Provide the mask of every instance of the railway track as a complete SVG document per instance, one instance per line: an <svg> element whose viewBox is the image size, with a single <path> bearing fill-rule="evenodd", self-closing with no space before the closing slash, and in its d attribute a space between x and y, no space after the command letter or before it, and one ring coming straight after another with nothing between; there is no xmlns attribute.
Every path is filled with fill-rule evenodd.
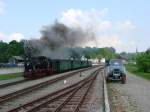
<svg viewBox="0 0 150 112"><path fill-rule="evenodd" d="M10 86L22 83L26 82L28 80L22 79L24 80L20 80L16 81L3 84L0 85L0 89Z"/></svg>
<svg viewBox="0 0 150 112"><path fill-rule="evenodd" d="M91 75L77 83L65 88L49 94L45 96L33 101L26 104L18 107L9 111L10 112L38 112L36 111L43 112L65 112L75 112L79 111L81 106L84 101L84 99L86 96L91 87L94 82L99 71L99 70L94 71Z"/></svg>
<svg viewBox="0 0 150 112"><path fill-rule="evenodd" d="M21 90L16 91L12 93L10 93L6 95L0 97L0 104L2 104L8 101L18 97L25 94L29 93L37 89L39 89L43 87L47 86L56 82L64 79L72 76L80 72L86 71L86 70L90 68L85 68L87 69L84 69L77 71L71 73L60 77L57 77L57 78L46 81L33 86L28 87Z"/></svg>
<svg viewBox="0 0 150 112"><path fill-rule="evenodd" d="M15 85L18 84L23 83L29 80L24 79L22 80L15 81L13 82L9 82L4 84L0 84L0 89L5 88L9 86ZM57 75L59 74L54 74ZM95 65L95 67L96 67L96 66Z"/></svg>

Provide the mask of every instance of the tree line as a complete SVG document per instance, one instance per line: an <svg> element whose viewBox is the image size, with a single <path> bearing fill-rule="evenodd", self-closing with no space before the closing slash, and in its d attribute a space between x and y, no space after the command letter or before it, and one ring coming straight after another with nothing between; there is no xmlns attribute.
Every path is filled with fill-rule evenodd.
<svg viewBox="0 0 150 112"><path fill-rule="evenodd" d="M100 59L104 57L104 58L109 59L114 58L116 55L116 50L112 47L99 48L93 47L94 48L88 47L84 48L78 47L74 48L70 48L72 53L72 58L76 58L80 59L83 55L86 58L90 59L94 59L96 58ZM4 63L8 62L9 59L13 56L24 56L24 42L22 41L18 42L14 40L8 43L1 41L0 42L0 63Z"/></svg>
<svg viewBox="0 0 150 112"><path fill-rule="evenodd" d="M21 42L18 42L14 40L8 43L1 41L0 42L0 60L1 64L3 62L5 62L3 63L8 62L9 58L11 58L13 56L23 56L24 52L23 44L22 40Z"/></svg>

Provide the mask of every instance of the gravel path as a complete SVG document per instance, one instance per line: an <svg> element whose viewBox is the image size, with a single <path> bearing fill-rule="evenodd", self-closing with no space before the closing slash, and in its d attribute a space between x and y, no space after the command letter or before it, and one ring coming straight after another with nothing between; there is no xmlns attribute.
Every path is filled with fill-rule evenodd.
<svg viewBox="0 0 150 112"><path fill-rule="evenodd" d="M112 83L108 84L109 94L109 96L111 104L113 111L111 112L150 112L150 81L143 79L134 75L130 73L128 73L127 78L127 83L125 84L116 83Z"/></svg>
<svg viewBox="0 0 150 112"><path fill-rule="evenodd" d="M60 81L56 83L50 84L52 85L47 86L44 88L39 89L35 91L31 92L28 94L26 94L11 101L11 99L9 102L5 103L2 105L1 105L0 109L1 107L0 111L3 112L5 112L20 105L24 104L28 102L36 99L43 96L47 95L49 93L53 92L57 90L68 86L73 84L74 83L79 82L77 81L81 80L89 75L90 75L91 72L97 69L95 67L94 69L83 72L82 73L82 74L79 73L71 77L64 79L66 80L66 84L64 84L64 80ZM23 86L21 86L16 87L19 88Z"/></svg>
<svg viewBox="0 0 150 112"><path fill-rule="evenodd" d="M3 74L18 73L25 71L24 70L24 68L20 67L16 68L6 68L0 69L0 75Z"/></svg>

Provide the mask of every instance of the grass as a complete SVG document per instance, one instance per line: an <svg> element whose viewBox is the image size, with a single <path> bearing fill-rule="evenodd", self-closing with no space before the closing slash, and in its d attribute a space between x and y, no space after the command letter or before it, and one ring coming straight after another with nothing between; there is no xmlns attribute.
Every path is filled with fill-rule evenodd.
<svg viewBox="0 0 150 112"><path fill-rule="evenodd" d="M6 80L15 78L20 77L24 74L21 72L22 73L17 73L5 74L1 74L0 76L0 80Z"/></svg>
<svg viewBox="0 0 150 112"><path fill-rule="evenodd" d="M146 73L139 71L136 65L135 65L130 64L126 65L126 68L127 70L135 75L139 76L145 79L150 80L150 73Z"/></svg>

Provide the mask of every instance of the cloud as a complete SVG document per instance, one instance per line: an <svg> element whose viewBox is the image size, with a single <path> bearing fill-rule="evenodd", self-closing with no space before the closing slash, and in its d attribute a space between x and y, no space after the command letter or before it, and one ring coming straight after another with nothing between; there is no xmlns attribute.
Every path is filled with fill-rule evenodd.
<svg viewBox="0 0 150 112"><path fill-rule="evenodd" d="M3 14L4 5L4 1L2 0L0 0L0 15Z"/></svg>
<svg viewBox="0 0 150 112"><path fill-rule="evenodd" d="M127 20L124 20L126 21L117 22L116 27L117 25L118 30L120 30L124 32L127 31L131 31L137 28L136 27L131 21Z"/></svg>
<svg viewBox="0 0 150 112"><path fill-rule="evenodd" d="M96 41L97 41L95 45L91 42L88 42L87 44L92 47L94 46L99 47L112 47L116 48L118 52L125 51L133 52L135 48L135 43L131 38L130 33L131 35L132 31L136 29L136 25L134 25L132 21L128 20L122 20L115 22L108 19L106 19L109 11L108 8L104 8L106 9L98 10L94 9L88 10L72 9L62 12L62 15L59 21L69 26L70 27L80 27L87 30L87 29L95 33L96 37Z"/></svg>
<svg viewBox="0 0 150 112"><path fill-rule="evenodd" d="M108 10L106 7L105 9L104 9L100 11L95 9L91 9L90 11L83 11L79 9L70 9L64 12L62 12L62 16L60 20L60 21L66 24L67 25L75 27L89 27L88 24L89 22L89 25L95 25L94 23L100 22L101 20L99 19L101 19L107 14ZM93 24L90 23L93 22ZM106 24L108 23L103 23Z"/></svg>
<svg viewBox="0 0 150 112"><path fill-rule="evenodd" d="M134 41L129 41L128 43L124 43L119 37L119 35L113 34L115 35L111 34L113 35L101 35L100 38L99 36L97 40L98 40L97 44L98 42L98 47L107 47L105 46L110 47L118 48L117 49L118 52L125 51L135 51L135 45Z"/></svg>
<svg viewBox="0 0 150 112"><path fill-rule="evenodd" d="M13 40L20 41L21 39L25 39L24 35L20 33L15 33L8 35L1 33L0 34L0 42L1 40L5 42L9 42Z"/></svg>

